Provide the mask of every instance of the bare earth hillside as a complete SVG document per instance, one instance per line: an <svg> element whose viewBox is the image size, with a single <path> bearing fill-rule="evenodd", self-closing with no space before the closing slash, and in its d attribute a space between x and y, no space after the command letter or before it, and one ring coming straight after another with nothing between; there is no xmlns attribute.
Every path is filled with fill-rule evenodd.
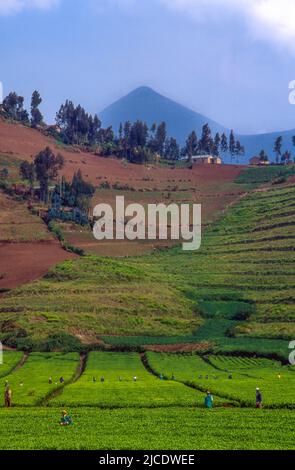
<svg viewBox="0 0 295 470"><path fill-rule="evenodd" d="M49 146L56 152L61 153L65 159L65 166L62 172L69 180L79 168L85 179L92 182L98 189L103 182L123 190L97 190L93 203L107 202L113 205L116 195L125 195L127 203L137 202L142 204L162 202L186 202L202 204L203 220L204 225L214 220L245 191L243 187L234 183L244 167L231 165L214 166L196 166L192 169L173 169L152 165L148 166L131 164L116 158L98 156L72 147L67 148L36 130L17 124L0 121L0 156L5 155L1 166L6 167L10 159L16 161L26 160L31 161L38 152ZM41 277L49 267L72 256L61 248L48 232L46 227L41 220L32 216L23 203L13 201L1 194L0 243L1 262L0 277L0 288L11 288ZM94 239L91 233L81 233L79 228L74 230L70 228L66 234L67 241L90 252L102 255L122 256L140 254L155 248L149 244L128 243L124 242L110 246L105 243L99 244ZM13 167L13 171L17 175L19 169ZM18 247L10 243L19 243Z"/></svg>

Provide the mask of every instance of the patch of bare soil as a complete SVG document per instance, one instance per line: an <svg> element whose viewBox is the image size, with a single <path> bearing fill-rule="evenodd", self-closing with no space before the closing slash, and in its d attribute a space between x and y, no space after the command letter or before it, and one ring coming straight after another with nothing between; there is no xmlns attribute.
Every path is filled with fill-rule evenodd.
<svg viewBox="0 0 295 470"><path fill-rule="evenodd" d="M47 272L49 268L60 262L78 257L72 253L66 252L56 240L51 242L29 243L18 243L14 244L6 243L0 243L0 289L11 289L36 280L44 276Z"/></svg>
<svg viewBox="0 0 295 470"><path fill-rule="evenodd" d="M149 345L144 347L148 351L158 352L171 353L183 353L197 351L201 352L208 350L211 346L212 348L212 343L208 342L204 342L200 343L193 343L181 344L159 345Z"/></svg>
<svg viewBox="0 0 295 470"><path fill-rule="evenodd" d="M154 190L169 189L174 190L178 187L187 190L198 187L201 191L208 190L215 192L219 185L232 182L243 170L243 166L235 165L194 165L193 169L171 169L150 165L150 166L130 164L118 159L109 157L106 158L71 148L66 149L57 145L55 140L45 136L37 130L31 129L19 124L13 124L0 120L0 152L13 155L31 161L35 155L49 145L54 151L62 154L65 159L65 165L63 172L68 179L72 177L74 172L81 168L83 176L97 186L102 182L107 181L112 184L118 182L123 185L137 189Z"/></svg>

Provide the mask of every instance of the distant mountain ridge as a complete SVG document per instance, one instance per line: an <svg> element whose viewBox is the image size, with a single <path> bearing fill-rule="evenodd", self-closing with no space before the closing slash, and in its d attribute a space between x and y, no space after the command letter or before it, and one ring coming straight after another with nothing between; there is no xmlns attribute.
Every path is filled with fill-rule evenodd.
<svg viewBox="0 0 295 470"><path fill-rule="evenodd" d="M144 121L150 126L154 123L158 124L163 121L166 122L169 135L176 138L182 146L188 136L194 129L199 137L204 124L208 123L213 133L225 133L229 136L230 130L211 119L188 108L158 93L149 87L144 86L138 88L115 102L103 110L100 114L102 120L103 126L112 126L117 133L121 122L129 121L134 122L138 119ZM240 135L236 134L236 136L246 148L246 153L245 157L239 159L240 163L247 163L250 157L254 155L258 155L263 148L272 160L275 158L273 150L275 139L279 136L283 136L283 150L295 151L292 142L292 138L295 134L295 129L287 131L253 135ZM225 159L228 163L231 157L226 157Z"/></svg>

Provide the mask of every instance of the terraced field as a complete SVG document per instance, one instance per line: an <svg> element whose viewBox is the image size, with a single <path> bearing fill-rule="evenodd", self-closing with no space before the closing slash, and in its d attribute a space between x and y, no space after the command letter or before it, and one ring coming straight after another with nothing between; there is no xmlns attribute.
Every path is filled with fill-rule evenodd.
<svg viewBox="0 0 295 470"><path fill-rule="evenodd" d="M240 184L245 184L245 183L253 185L260 185L264 183L276 182L277 180L284 179L294 176L295 172L295 165L288 165L286 166L273 166L263 167L249 168L245 170L238 176L236 181Z"/></svg>
<svg viewBox="0 0 295 470"><path fill-rule="evenodd" d="M148 352L147 357L151 368L158 374L163 374L170 379L172 372L178 381L191 385L204 392L209 389L213 394L233 400L243 406L252 407L255 403L255 394L256 386L260 388L263 394L265 407L274 408L295 408L295 399L294 395L295 383L294 367L282 367L280 363L268 360L215 356L209 356L207 360L196 355L159 354Z"/></svg>
<svg viewBox="0 0 295 470"><path fill-rule="evenodd" d="M216 346L216 351L247 351L270 355L275 354L286 358L288 353L288 341L295 337L294 321L295 311L294 229L295 219L295 186L275 187L254 193L244 198L229 210L221 220L206 231L201 250L188 256L176 250L166 254L156 255L151 261L149 265L145 264L146 271L161 273L170 283L174 281L177 286L192 302L195 314L203 318L204 324L187 339L191 341L211 340ZM108 338L111 343L120 344L119 338ZM130 344L136 344L135 339L130 337ZM143 261L136 259L136 267ZM149 342L145 337L145 345ZM185 342L184 336L180 342Z"/></svg>
<svg viewBox="0 0 295 470"><path fill-rule="evenodd" d="M156 252L152 255L118 260L90 256L74 261L67 261L51 270L47 278L8 294L2 299L1 318L17 322L28 334L27 341L38 350L48 337L61 329L84 343L98 344L102 338L106 343L125 344L134 344L162 342L206 342L209 349L216 351L249 351L288 358L288 341L295 337L295 307L294 262L295 186L281 186L274 186L269 189L252 193L228 210L222 219L206 230L201 251L186 253L179 248Z"/></svg>
<svg viewBox="0 0 295 470"><path fill-rule="evenodd" d="M295 408L294 390L295 384L295 367L281 365L278 361L240 357L187 354L172 354L148 352L144 355L135 353L91 352L83 363L77 353L33 353L22 357L19 353L4 352L4 365L0 370L2 384L8 382L13 392L13 406L24 406L48 405L54 407L72 407L125 408L190 407L204 407L204 393L209 389L215 394L215 406L253 406L255 402L255 390L258 385L263 390L265 406L272 408ZM59 383L62 376L65 383Z"/></svg>
<svg viewBox="0 0 295 470"><path fill-rule="evenodd" d="M16 243L21 242L28 242L53 241L53 238L43 221L37 216L30 213L25 202L21 202L9 196L0 190L0 243L7 242L12 242Z"/></svg>
<svg viewBox="0 0 295 470"><path fill-rule="evenodd" d="M5 353L2 353L1 358L4 356L5 360L3 360L3 364L0 364L0 378L7 376L13 369L17 367L17 366L21 361L24 356L25 355L21 352L15 352L5 351Z"/></svg>
<svg viewBox="0 0 295 470"><path fill-rule="evenodd" d="M24 364L9 375L2 378L2 386L7 380L13 394L13 404L16 406L29 406L37 405L45 399L47 395L51 393L64 385L60 383L60 378L63 377L66 384L74 377L79 364L79 358L78 354L74 353L67 354L55 353L48 354L44 353L33 353L28 358ZM9 353L11 362L15 363L19 357L19 353ZM3 395L1 394L0 404L3 406ZM6 353L4 353L4 365L6 362ZM52 378L52 384L49 384L49 378ZM11 356L16 354L14 361Z"/></svg>
<svg viewBox="0 0 295 470"><path fill-rule="evenodd" d="M6 169L8 173L7 176L6 181L10 183L11 184L17 183L21 183L21 180L19 172L20 166L22 160L14 155L3 152L0 151L0 171ZM0 124L0 128L1 128L1 122ZM1 134L1 130L0 129L0 134Z"/></svg>
<svg viewBox="0 0 295 470"><path fill-rule="evenodd" d="M50 406L76 406L93 406L101 408L159 407L178 406L202 406L204 399L202 394L173 381L163 381L147 372L144 367L137 353L113 353L91 352L88 359L86 370L78 381L65 388L62 393L50 402Z"/></svg>
<svg viewBox="0 0 295 470"><path fill-rule="evenodd" d="M253 194L244 199L227 214L207 235L205 252L209 256L223 261L222 265L223 273L209 273L208 280L211 284L211 289L220 292L229 285L233 296L234 292L244 300L252 305L252 309L245 316L248 322L238 325L232 332L238 336L246 336L266 338L292 339L295 333L294 324L295 313L294 298L295 289L294 278L294 239L295 213L292 208L295 202L295 188L291 186L286 188L274 189Z"/></svg>
<svg viewBox="0 0 295 470"><path fill-rule="evenodd" d="M0 450L26 449L84 449L103 450L136 449L294 449L294 412L287 408L295 407L293 394L295 374L275 361L239 357L209 356L205 359L196 355L158 354L148 352L144 358L135 353L90 352L85 371L77 354L51 353L47 354L33 353L22 359L21 353L4 351L4 366L0 366L2 387L7 381L12 390L13 408L4 410L2 400L0 404ZM254 409L256 384L261 385L266 408L259 410ZM59 425L60 413L66 407L73 420L73 425L65 429ZM205 392L209 387L214 394L214 410L204 410ZM152 373L151 366L158 375L164 374L163 380ZM66 380L65 385L59 382L61 375ZM54 383L48 384L51 376Z"/></svg>

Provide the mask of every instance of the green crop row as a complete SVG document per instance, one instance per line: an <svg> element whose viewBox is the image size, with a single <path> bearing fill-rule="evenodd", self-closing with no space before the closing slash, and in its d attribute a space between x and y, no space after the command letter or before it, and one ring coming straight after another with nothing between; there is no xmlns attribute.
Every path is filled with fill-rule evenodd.
<svg viewBox="0 0 295 470"><path fill-rule="evenodd" d="M179 382L193 385L197 388L204 391L209 390L218 396L239 402L241 406L253 406L255 403L255 398L256 388L259 387L263 394L265 406L272 408L280 407L295 408L295 399L294 395L295 379L294 373L287 367L281 367L271 362L267 365L258 361L257 364L252 362L248 367L242 366L231 359L227 361L209 355L209 361L196 355L159 354L148 352L147 355L149 363L152 369L158 373L163 373L168 379L172 373Z"/></svg>
<svg viewBox="0 0 295 470"><path fill-rule="evenodd" d="M2 363L0 363L0 378L7 376L20 362L23 356L23 352L16 352L6 351L0 354Z"/></svg>
<svg viewBox="0 0 295 470"><path fill-rule="evenodd" d="M146 371L137 353L114 353L92 352L89 356L85 371L79 380L65 388L62 393L50 402L50 406L70 407L90 406L88 407L112 408L149 407L147 408L178 406L201 406L204 401L203 395L177 382L161 380Z"/></svg>
<svg viewBox="0 0 295 470"><path fill-rule="evenodd" d="M258 183L258 184L270 182L279 178L287 178L295 173L295 165L289 165L287 166L274 166L254 168L249 168L245 170L240 174L236 180L237 183L242 184L249 184Z"/></svg>
<svg viewBox="0 0 295 470"><path fill-rule="evenodd" d="M79 356L75 353L64 354L58 353L32 353L24 365L11 374L2 379L2 384L7 381L12 391L12 401L15 406L22 405L20 406L34 405L38 404L54 391L68 383L75 375L79 362ZM1 396L0 403L3 405L4 396ZM4 358L6 362L6 352Z"/></svg>

